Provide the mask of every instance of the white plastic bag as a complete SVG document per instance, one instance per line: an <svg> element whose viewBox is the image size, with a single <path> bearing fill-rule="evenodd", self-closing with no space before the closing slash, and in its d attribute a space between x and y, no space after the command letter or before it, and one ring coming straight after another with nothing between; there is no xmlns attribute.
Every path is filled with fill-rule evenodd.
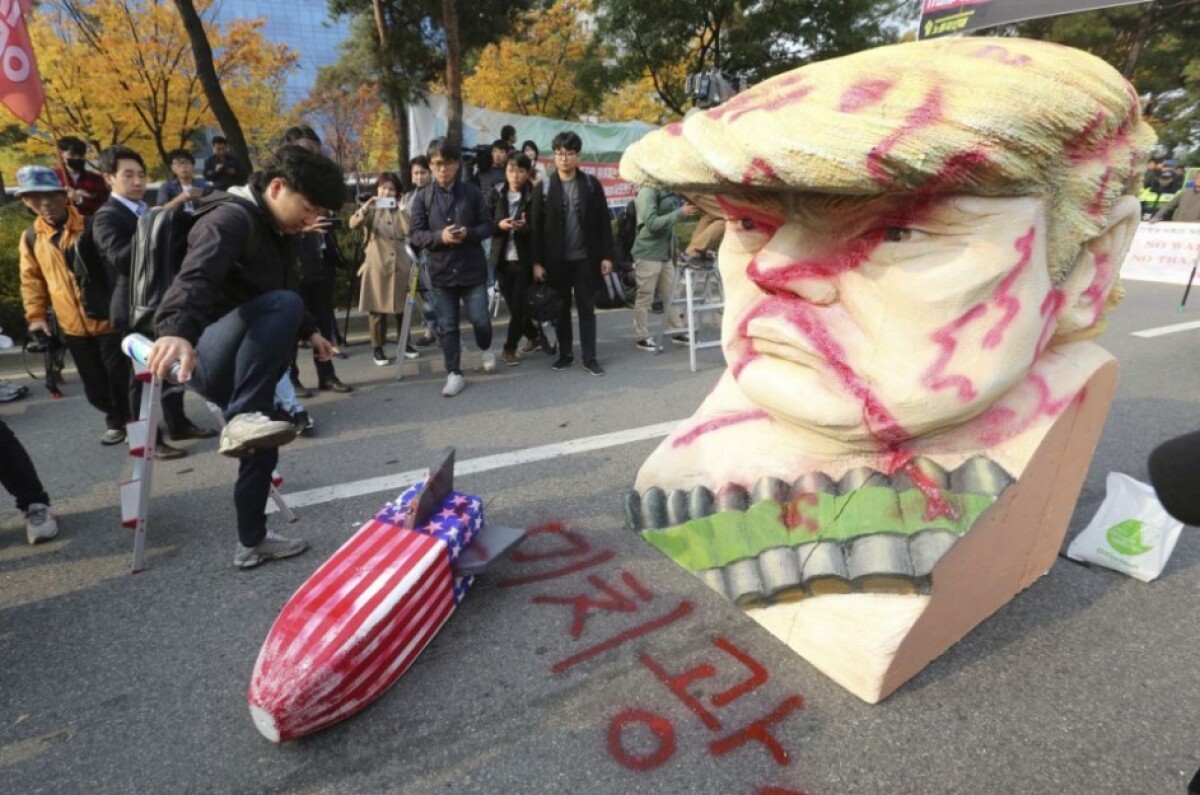
<svg viewBox="0 0 1200 795"><path fill-rule="evenodd" d="M1165 567L1184 525L1167 514L1152 487L1124 474L1114 472L1107 475L1105 498L1093 519L1068 547L1067 556L1075 560L1097 564L1122 572L1145 582L1156 579Z"/></svg>

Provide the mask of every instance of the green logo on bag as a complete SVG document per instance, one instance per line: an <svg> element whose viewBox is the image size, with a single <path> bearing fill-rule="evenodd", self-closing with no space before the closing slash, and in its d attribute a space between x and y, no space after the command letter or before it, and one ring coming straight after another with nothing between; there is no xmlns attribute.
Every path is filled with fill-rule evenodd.
<svg viewBox="0 0 1200 795"><path fill-rule="evenodd" d="M1154 548L1144 543L1142 536L1143 523L1135 519L1130 519L1117 524L1109 529L1106 534L1106 540L1113 549L1122 554L1130 556L1142 555Z"/></svg>

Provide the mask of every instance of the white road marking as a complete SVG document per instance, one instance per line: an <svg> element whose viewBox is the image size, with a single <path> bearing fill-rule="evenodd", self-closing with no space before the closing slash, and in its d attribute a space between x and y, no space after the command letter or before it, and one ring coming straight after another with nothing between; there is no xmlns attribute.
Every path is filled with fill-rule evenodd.
<svg viewBox="0 0 1200 795"><path fill-rule="evenodd" d="M466 475L530 463L637 442L666 435L679 424L679 420L503 453L455 462L455 476ZM283 496L289 506L297 508L381 492L393 492L397 497L403 489L427 476L429 469L424 468L399 473L292 493L284 491ZM275 513L279 509L271 502L267 508L267 513Z"/></svg>
<svg viewBox="0 0 1200 795"><path fill-rule="evenodd" d="M1149 338L1198 329L1200 329L1200 321L1193 321L1166 326L1153 328L1136 332L1132 332L1132 336L1145 338Z"/></svg>

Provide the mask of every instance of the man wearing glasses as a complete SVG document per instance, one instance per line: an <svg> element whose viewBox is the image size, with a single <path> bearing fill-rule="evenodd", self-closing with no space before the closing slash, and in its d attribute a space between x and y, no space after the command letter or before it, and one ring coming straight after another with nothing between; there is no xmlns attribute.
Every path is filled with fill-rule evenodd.
<svg viewBox="0 0 1200 795"><path fill-rule="evenodd" d="M574 363L571 318L572 292L578 309L579 332L584 368L594 376L603 376L606 372L596 359L595 293L600 286L600 278L612 271L614 251L606 198L600 182L593 176L580 172L578 167L582 141L576 133L564 130L552 140L556 169L535 194L532 207L533 273L535 281L548 280L560 293L563 302L556 325L560 355L551 367L557 371L565 370Z"/></svg>
<svg viewBox="0 0 1200 795"><path fill-rule="evenodd" d="M431 278L447 377L442 395L453 398L467 386L461 367L461 351L459 327L459 306L463 306L472 325L485 373L495 371L495 357L491 350L492 336L491 320L487 310L487 262L482 243L492 236L492 215L479 188L472 183L455 180L461 161L461 151L456 143L444 138L436 138L428 145L427 152L434 178L431 184L423 188L411 205L411 243L428 252L428 272Z"/></svg>

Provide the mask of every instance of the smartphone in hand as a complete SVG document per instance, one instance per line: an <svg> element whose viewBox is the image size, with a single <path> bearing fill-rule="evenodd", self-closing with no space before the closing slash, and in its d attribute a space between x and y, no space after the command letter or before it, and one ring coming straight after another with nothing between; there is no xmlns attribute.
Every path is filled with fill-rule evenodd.
<svg viewBox="0 0 1200 795"><path fill-rule="evenodd" d="M379 209L395 209L397 206L397 201L395 197L378 197L375 203L375 207Z"/></svg>

